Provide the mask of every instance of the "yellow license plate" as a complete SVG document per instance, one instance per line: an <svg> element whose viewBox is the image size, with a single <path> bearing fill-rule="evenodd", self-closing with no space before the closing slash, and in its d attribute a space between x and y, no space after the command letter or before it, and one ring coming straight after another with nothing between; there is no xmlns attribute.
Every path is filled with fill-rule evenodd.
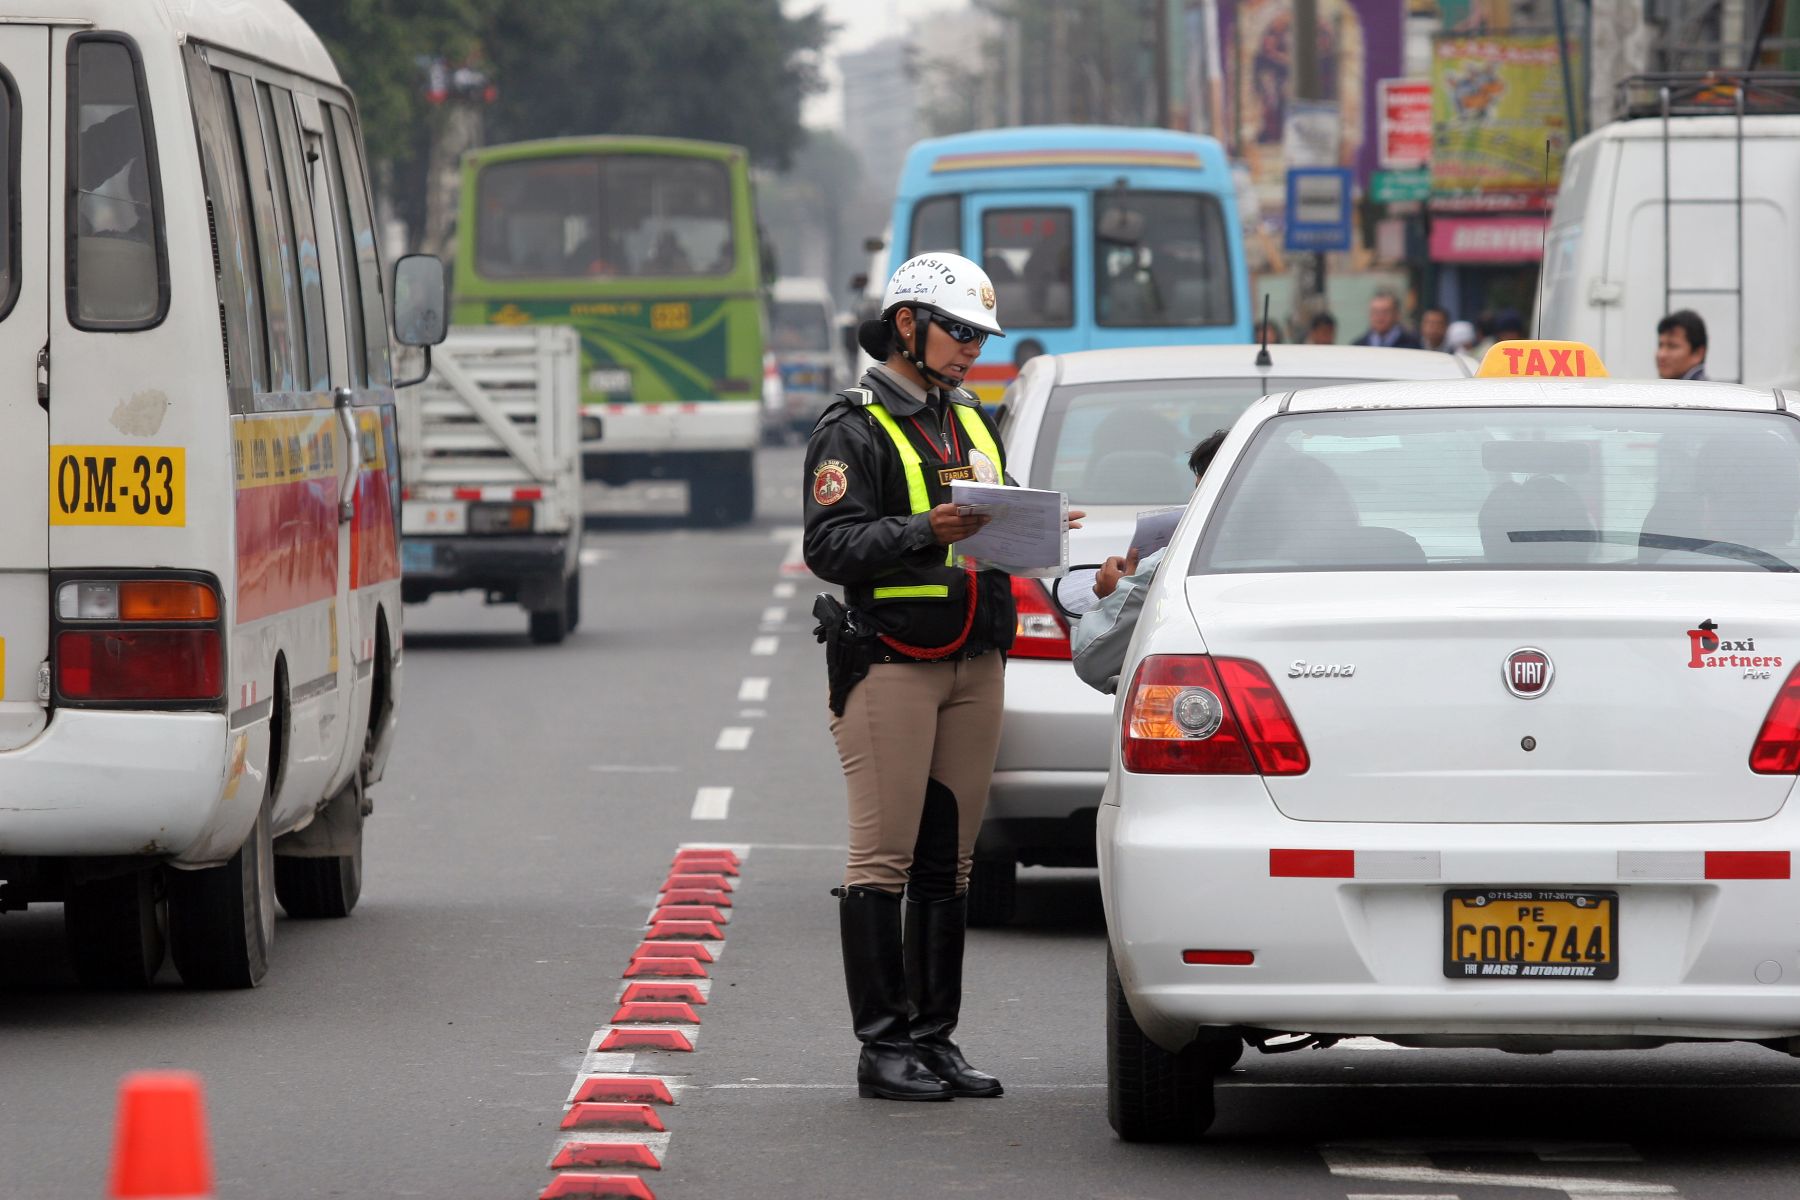
<svg viewBox="0 0 1800 1200"><path fill-rule="evenodd" d="M1444 975L1454 979L1488 978L1609 980L1618 978L1618 896L1617 892L1495 888L1447 890L1444 895Z"/></svg>
<svg viewBox="0 0 1800 1200"><path fill-rule="evenodd" d="M51 447L49 493L51 525L159 526L180 527L185 525L186 485L184 447L162 447L57 445Z"/></svg>

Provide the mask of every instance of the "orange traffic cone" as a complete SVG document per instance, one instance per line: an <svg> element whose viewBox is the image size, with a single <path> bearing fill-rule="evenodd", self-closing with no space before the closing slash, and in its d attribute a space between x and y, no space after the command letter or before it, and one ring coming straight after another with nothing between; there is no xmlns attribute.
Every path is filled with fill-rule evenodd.
<svg viewBox="0 0 1800 1200"><path fill-rule="evenodd" d="M203 1198L212 1195L212 1171L205 1129L200 1077L189 1072L165 1071L130 1073L121 1082L119 1112L109 1192L111 1198Z"/></svg>

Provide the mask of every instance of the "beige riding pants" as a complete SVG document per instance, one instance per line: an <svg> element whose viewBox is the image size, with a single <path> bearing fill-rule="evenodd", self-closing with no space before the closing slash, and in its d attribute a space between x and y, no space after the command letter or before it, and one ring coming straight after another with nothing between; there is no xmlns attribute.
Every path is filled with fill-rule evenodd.
<svg viewBox="0 0 1800 1200"><path fill-rule="evenodd" d="M995 763L1003 714L1004 658L995 650L972 659L940 663L876 663L848 695L843 716L830 720L849 792L849 853L844 883L898 894L913 876L915 847L923 847L922 820L935 847L940 838L929 831L943 825L942 842L949 842L949 821L954 819L955 892L967 889L974 848ZM931 820L926 820L928 790L939 798ZM953 818L942 809L945 789L954 800ZM947 867L950 853L947 847L931 859Z"/></svg>

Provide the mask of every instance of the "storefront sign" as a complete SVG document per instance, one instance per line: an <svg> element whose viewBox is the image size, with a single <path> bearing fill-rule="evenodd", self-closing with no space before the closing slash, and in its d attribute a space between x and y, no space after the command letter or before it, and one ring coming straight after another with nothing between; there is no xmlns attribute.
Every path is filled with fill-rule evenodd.
<svg viewBox="0 0 1800 1200"><path fill-rule="evenodd" d="M1378 82L1378 154L1380 167L1386 170L1419 166L1430 161L1432 146L1432 92L1430 79L1383 79Z"/></svg>
<svg viewBox="0 0 1800 1200"><path fill-rule="evenodd" d="M1437 217L1431 223L1430 258L1438 263L1497 263L1538 261L1542 255L1546 224L1543 219L1534 217L1453 218Z"/></svg>
<svg viewBox="0 0 1800 1200"><path fill-rule="evenodd" d="M1391 170L1377 171L1371 176L1370 199L1383 204L1414 202L1428 199L1431 193L1430 173L1425 168L1409 170Z"/></svg>

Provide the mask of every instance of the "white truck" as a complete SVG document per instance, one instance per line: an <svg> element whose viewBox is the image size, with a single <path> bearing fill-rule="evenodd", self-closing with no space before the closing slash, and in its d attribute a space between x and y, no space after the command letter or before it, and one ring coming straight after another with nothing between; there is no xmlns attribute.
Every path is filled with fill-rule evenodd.
<svg viewBox="0 0 1800 1200"><path fill-rule="evenodd" d="M1705 366L1708 378L1765 387L1800 386L1800 347L1792 328L1800 275L1800 76L1750 73L1638 75L1620 84L1616 119L1576 142L1567 155L1547 241L1542 336L1576 340L1594 346L1614 376L1655 377L1656 323L1669 312L1692 308L1706 321L1709 345Z"/></svg>
<svg viewBox="0 0 1800 1200"><path fill-rule="evenodd" d="M456 326L433 356L430 378L404 395L399 408L399 438L402 454L402 560L404 601L415 604L443 591L481 590L489 604L517 603L529 612L532 641L557 644L580 619L580 545L582 536L580 346L577 331L561 325L512 326Z"/></svg>

